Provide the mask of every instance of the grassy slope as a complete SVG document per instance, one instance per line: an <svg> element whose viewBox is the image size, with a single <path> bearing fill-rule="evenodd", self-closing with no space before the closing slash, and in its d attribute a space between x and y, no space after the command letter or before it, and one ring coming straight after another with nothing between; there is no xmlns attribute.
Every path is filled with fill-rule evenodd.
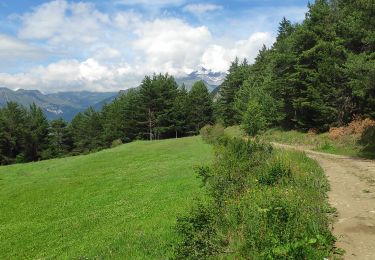
<svg viewBox="0 0 375 260"><path fill-rule="evenodd" d="M140 259L161 258L167 254L169 244L175 239L173 228L177 217L187 210L195 195L200 193L200 185L193 172L192 166L209 161L212 155L212 148L201 141L199 137L150 142L135 142L112 149L85 156L80 156L12 166L0 167L0 259L23 258L56 258L104 257Z"/></svg>

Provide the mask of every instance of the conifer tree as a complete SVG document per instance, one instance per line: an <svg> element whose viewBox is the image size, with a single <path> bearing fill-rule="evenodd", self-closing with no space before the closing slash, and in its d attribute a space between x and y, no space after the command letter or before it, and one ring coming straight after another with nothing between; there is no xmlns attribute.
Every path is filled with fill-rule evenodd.
<svg viewBox="0 0 375 260"><path fill-rule="evenodd" d="M204 125L213 123L213 107L212 100L210 96L206 86L203 81L197 81L193 86L188 96L189 100L189 117L190 131L195 134L199 133L199 131Z"/></svg>

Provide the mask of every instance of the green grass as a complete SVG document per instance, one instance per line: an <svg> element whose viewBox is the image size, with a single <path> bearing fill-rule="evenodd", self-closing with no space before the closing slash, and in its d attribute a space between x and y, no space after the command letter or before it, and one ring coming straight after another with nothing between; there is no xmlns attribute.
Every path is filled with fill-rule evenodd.
<svg viewBox="0 0 375 260"><path fill-rule="evenodd" d="M176 237L174 229L177 217L187 211L195 196L199 196L202 192L199 181L194 173L193 166L210 161L212 157L212 148L201 141L200 136L181 139L149 142L143 141L136 142L88 155L24 164L0 167L0 259L43 259L60 258L67 259L90 258L145 259L165 259L170 251L170 246Z"/></svg>
<svg viewBox="0 0 375 260"><path fill-rule="evenodd" d="M285 131L277 129L270 129L261 135L262 139L267 141L295 145L301 145L305 146L310 149L317 151L333 154L350 156L355 157L359 157L371 159L375 159L375 154L371 153L367 153L363 152L363 147L358 144L357 140L353 137L348 137L344 139L338 140L332 140L328 137L328 133L316 134L309 134L296 131Z"/></svg>
<svg viewBox="0 0 375 260"><path fill-rule="evenodd" d="M334 255L335 251L333 247L335 239L330 230L329 226L331 222L330 214L334 212L328 202L326 193L329 189L329 183L322 169L317 162L309 158L302 152L273 149L266 143L259 142L259 139L250 139L221 137L215 144L215 157L212 164L205 168L201 168L199 173L205 184L209 198L196 204L192 209L190 214L179 219L178 228L180 239L175 251L178 259L185 259L189 257L193 259L324 259Z"/></svg>

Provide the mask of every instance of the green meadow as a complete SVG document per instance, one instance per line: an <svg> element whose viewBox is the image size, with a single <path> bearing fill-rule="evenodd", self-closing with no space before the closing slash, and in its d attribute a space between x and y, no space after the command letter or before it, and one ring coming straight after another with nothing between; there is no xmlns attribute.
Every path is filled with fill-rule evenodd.
<svg viewBox="0 0 375 260"><path fill-rule="evenodd" d="M174 227L178 216L183 215L188 211L195 198L201 195L203 190L194 172L194 166L209 162L213 155L211 146L204 143L199 136L175 140L153 141L138 141L88 155L0 167L0 259L50 259L54 258L77 259L95 258L140 259L165 259L171 251L171 246L176 238Z"/></svg>

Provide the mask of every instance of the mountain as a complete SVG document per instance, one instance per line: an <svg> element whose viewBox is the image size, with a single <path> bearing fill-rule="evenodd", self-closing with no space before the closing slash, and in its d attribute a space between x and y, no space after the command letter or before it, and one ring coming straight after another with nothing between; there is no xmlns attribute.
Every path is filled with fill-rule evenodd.
<svg viewBox="0 0 375 260"><path fill-rule="evenodd" d="M119 92L91 92L87 91L67 92L63 92L44 94L37 90L27 90L21 89L14 91L7 88L0 88L0 107L5 106L10 101L16 102L26 107L33 103L42 108L48 119L62 118L69 121L78 113L83 111L91 106L96 110L100 110L106 103L110 103L119 95L126 93L129 90L123 90ZM207 86L209 91L215 93L220 85L225 80L226 73L212 71L202 67L195 71L189 74L184 77L176 78L177 83L180 85L184 84L189 91L196 81L203 80Z"/></svg>
<svg viewBox="0 0 375 260"><path fill-rule="evenodd" d="M115 92L90 92L86 91L76 92L61 92L49 94L44 94L37 90L27 90L21 89L14 91L7 88L0 88L0 107L5 106L10 101L16 102L26 107L33 103L42 108L48 119L62 118L69 121L79 112L83 111L90 106L97 107L103 100L112 100L119 94Z"/></svg>
<svg viewBox="0 0 375 260"><path fill-rule="evenodd" d="M207 69L201 66L198 70L191 73L184 77L178 78L176 80L179 85L185 84L186 88L189 90L196 81L203 80L207 86L207 87L209 91L210 92L214 91L217 87L221 85L225 78L227 74L222 72L215 72L211 70Z"/></svg>

